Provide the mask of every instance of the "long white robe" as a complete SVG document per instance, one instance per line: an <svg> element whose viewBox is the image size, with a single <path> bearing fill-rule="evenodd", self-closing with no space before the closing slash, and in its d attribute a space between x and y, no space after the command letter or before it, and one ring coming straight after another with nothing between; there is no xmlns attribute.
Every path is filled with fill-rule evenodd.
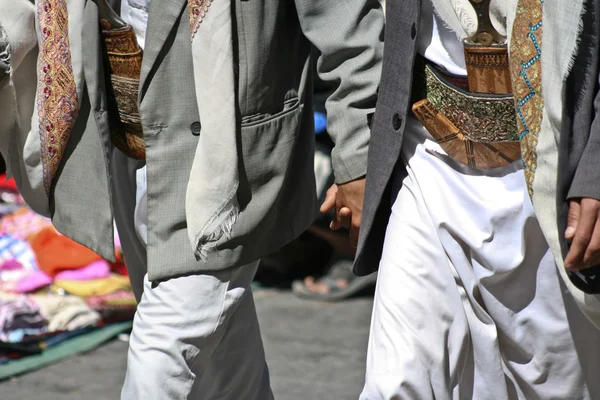
<svg viewBox="0 0 600 400"><path fill-rule="evenodd" d="M402 157L409 174L402 182L394 182L397 194L388 226L379 271L369 343L366 383L360 400L399 399L528 399L600 399L600 332L585 318L564 287L533 210L519 162L487 174L469 169L451 160L416 119L410 118L405 129ZM422 28L434 30L420 35L428 41L419 45L419 52L452 72L459 73L462 66L453 34L425 4Z"/></svg>

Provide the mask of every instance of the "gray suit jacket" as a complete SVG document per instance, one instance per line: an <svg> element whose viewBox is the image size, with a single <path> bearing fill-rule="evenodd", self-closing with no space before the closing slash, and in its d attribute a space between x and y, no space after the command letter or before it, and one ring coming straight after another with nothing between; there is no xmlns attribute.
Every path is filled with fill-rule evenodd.
<svg viewBox="0 0 600 400"><path fill-rule="evenodd" d="M600 0L585 0L586 11L583 15L582 28L577 54L567 80L561 131L557 177L557 223L559 232L566 231L569 206L569 200L582 197L600 199L600 93L598 89L600 84L600 34L598 28L600 21ZM583 279L575 274L568 274L571 281L584 292L596 294L600 293L600 265L583 272L587 277ZM560 242L563 258L568 254L569 245L560 234Z"/></svg>
<svg viewBox="0 0 600 400"><path fill-rule="evenodd" d="M402 162L400 158L400 152L407 115L409 111L414 64L421 9L421 0L387 0L386 9L386 29L383 67L376 110L373 120L368 162L368 170L359 244L355 264L355 274L365 275L375 271L378 267L387 226L395 193L391 189L392 175L398 162ZM396 171L404 171L401 167Z"/></svg>
<svg viewBox="0 0 600 400"><path fill-rule="evenodd" d="M317 63L321 79L334 83L336 89L328 100L329 129L336 143L333 155L336 182L343 183L366 175L368 138L367 115L374 111L382 54L383 13L377 0L338 1L322 0L234 0L234 47L236 55L238 131L241 148L239 199L243 209L230 238L217 244L219 251L205 263L196 261L186 236L186 223L183 211L189 168L189 148L194 145L193 122L200 122L192 101L194 88L189 51L189 24L186 0L166 0L152 2L146 41L140 90L140 111L147 143L149 228L148 235L148 274L152 280L209 269L219 269L246 264L284 245L305 230L317 213L313 167L312 85L310 55L311 43L322 53ZM113 258L113 203L116 199L110 177L112 148L109 138L110 121L104 83L96 6L93 1L67 0L69 11L82 8L81 27L72 27L68 30L82 34L71 38L75 68L81 63L81 74L74 72L81 94L80 111L49 200L40 188L38 171L27 164L35 155L35 124L0 123L0 149L27 200L39 212L50 215L59 230L107 258ZM0 94L8 102L0 104L3 118L17 107L5 84ZM0 0L0 8L13 6L15 0ZM28 79L35 82L36 76L28 71ZM0 14L0 25L8 24ZM8 38L16 44L21 38Z"/></svg>

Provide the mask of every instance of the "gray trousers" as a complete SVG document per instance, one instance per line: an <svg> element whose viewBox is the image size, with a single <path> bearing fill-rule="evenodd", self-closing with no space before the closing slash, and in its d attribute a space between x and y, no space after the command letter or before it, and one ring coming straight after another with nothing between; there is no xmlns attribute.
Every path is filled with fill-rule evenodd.
<svg viewBox="0 0 600 400"><path fill-rule="evenodd" d="M203 400L220 399L268 400L273 398L255 307L250 285L258 266L258 261L246 266L222 271L182 276L159 282L149 282L146 273L146 248L134 219L136 208L136 171L143 167L143 163L129 159L116 150L113 155L112 170L115 201L113 206L117 225L132 285L139 303L134 320L128 355L127 371L121 397L125 400L152 399L199 399Z"/></svg>

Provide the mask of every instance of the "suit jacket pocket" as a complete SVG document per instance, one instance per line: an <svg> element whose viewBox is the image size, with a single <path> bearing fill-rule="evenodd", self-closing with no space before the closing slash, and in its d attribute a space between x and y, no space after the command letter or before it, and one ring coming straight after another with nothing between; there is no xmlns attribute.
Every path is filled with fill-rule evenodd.
<svg viewBox="0 0 600 400"><path fill-rule="evenodd" d="M254 126L266 123L272 120L275 120L283 117L298 110L300 106L300 102L298 97L294 97L285 101L279 111L271 112L260 113L249 115L242 117L241 122L242 128Z"/></svg>
<svg viewBox="0 0 600 400"><path fill-rule="evenodd" d="M241 130L241 138L242 158L240 175L241 185L240 189L255 200L258 196L264 206L271 205L276 201L277 192L283 187L290 166L294 148L300 131L304 106L297 102L279 112L268 116L264 115L261 119L243 124ZM241 192L242 198L248 197ZM244 190L245 186L248 191Z"/></svg>
<svg viewBox="0 0 600 400"><path fill-rule="evenodd" d="M254 123L242 126L240 138L242 153L240 163L240 185L238 191L238 200L242 210L234 228L231 243L236 244L251 237L253 245L244 247L243 264L259 258L281 247L305 230L314 217L316 209L316 185L314 179L314 138L307 126L312 121L304 113L304 105L297 103L285 110ZM223 247L233 246L229 244Z"/></svg>

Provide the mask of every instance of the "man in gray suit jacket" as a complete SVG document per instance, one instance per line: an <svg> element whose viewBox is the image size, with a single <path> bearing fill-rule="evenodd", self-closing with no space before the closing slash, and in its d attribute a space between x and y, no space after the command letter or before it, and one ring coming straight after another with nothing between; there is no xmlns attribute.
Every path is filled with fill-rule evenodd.
<svg viewBox="0 0 600 400"><path fill-rule="evenodd" d="M369 137L367 118L374 110L382 56L383 13L378 1L282 0L185 0L121 1L121 17L132 23L143 54L137 102L145 147L145 161L131 159L111 144L111 134L117 125L106 90L108 81L98 16L106 11L104 1L57 0L0 0L0 150L26 201L37 212L51 217L57 229L108 259L113 259L113 218L117 225L134 290L140 301L130 343L127 374L122 394L123 399L270 399L272 395L250 285L260 257L284 245L308 228L317 211L313 165L314 143L312 113L311 44L319 49L318 71L322 79L336 85L328 101L329 131L334 139L333 162L339 191L338 208L347 207L359 215L364 187Z"/></svg>
<svg viewBox="0 0 600 400"><path fill-rule="evenodd" d="M479 167L493 156L479 158L468 150L518 146L519 136L530 138L535 124L528 124L531 132L517 131L513 97L471 90L472 58L465 59L462 39L477 40L482 33L498 37L494 52L508 39L516 73L512 73L514 94L526 117L540 110L539 82L541 78L539 48L545 49L546 21L542 24L542 7L571 8L572 2L540 0L491 1L491 21L496 28L479 31L475 4L482 16L490 1L451 0L387 0L384 62L376 111L373 120L363 217L355 273L367 275L379 267L369 343L366 380L361 400L405 399L539 399L560 398L594 399L600 397L600 387L596 378L600 362L600 336L565 289L531 204L519 152L493 168ZM508 70L507 52L501 57L490 55L483 64L487 69L500 66L504 75ZM483 80L483 84L498 84L498 78ZM498 122L506 121L506 129L498 129ZM465 141L455 148L449 145L458 140Z"/></svg>

